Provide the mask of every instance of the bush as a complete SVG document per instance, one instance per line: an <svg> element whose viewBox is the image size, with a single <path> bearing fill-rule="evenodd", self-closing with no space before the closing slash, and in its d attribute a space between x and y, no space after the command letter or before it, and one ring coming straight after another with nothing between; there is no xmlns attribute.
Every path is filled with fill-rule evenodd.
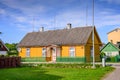
<svg viewBox="0 0 120 80"><path fill-rule="evenodd" d="M118 62L117 59L117 57L115 56L109 57L109 56L106 58L106 62Z"/></svg>
<svg viewBox="0 0 120 80"><path fill-rule="evenodd" d="M26 67L30 66L28 67L35 67L48 68L92 68L92 64L86 64L72 63L67 64L69 63L64 64L66 63L49 63L37 64L33 63L29 63L27 64L23 64L22 66ZM97 68L101 67L101 65L96 65L96 69Z"/></svg>

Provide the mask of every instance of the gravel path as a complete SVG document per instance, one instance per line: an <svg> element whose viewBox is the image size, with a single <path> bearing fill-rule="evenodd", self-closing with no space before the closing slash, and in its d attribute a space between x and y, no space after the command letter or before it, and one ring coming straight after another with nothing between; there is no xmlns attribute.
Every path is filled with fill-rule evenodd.
<svg viewBox="0 0 120 80"><path fill-rule="evenodd" d="M103 80L120 80L120 64L118 65L111 65L116 68L113 72L107 75Z"/></svg>

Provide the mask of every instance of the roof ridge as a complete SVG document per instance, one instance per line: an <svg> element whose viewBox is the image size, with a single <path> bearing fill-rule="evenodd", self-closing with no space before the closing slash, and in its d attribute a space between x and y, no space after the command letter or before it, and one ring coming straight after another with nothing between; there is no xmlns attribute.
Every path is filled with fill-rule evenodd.
<svg viewBox="0 0 120 80"><path fill-rule="evenodd" d="M114 31L120 30L120 28L116 28L107 33L108 34Z"/></svg>
<svg viewBox="0 0 120 80"><path fill-rule="evenodd" d="M70 29L65 29L67 28L61 29L52 30L42 31L44 32L55 31L68 30L72 30L78 28L92 28L92 26L83 26L81 27L74 27ZM36 31L38 32L27 32L30 33L39 33L40 31ZM43 32L41 32L41 33L42 33Z"/></svg>

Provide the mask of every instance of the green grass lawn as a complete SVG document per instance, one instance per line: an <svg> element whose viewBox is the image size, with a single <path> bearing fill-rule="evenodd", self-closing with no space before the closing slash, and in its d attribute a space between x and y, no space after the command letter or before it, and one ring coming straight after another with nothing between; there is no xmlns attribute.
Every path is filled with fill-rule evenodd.
<svg viewBox="0 0 120 80"><path fill-rule="evenodd" d="M20 68L16 68L4 69L0 69L0 80L99 80L107 73L113 70L114 69L110 67L102 68L91 69L79 68L49 68L33 67L22 67Z"/></svg>

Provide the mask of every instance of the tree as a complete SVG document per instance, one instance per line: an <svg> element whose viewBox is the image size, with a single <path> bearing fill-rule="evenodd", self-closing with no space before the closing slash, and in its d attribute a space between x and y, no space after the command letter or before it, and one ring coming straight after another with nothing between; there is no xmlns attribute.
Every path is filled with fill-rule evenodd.
<svg viewBox="0 0 120 80"><path fill-rule="evenodd" d="M11 44L7 43L5 44L8 49L9 49L8 54L9 55L18 55L17 46L16 48L17 44L18 43L13 43Z"/></svg>

